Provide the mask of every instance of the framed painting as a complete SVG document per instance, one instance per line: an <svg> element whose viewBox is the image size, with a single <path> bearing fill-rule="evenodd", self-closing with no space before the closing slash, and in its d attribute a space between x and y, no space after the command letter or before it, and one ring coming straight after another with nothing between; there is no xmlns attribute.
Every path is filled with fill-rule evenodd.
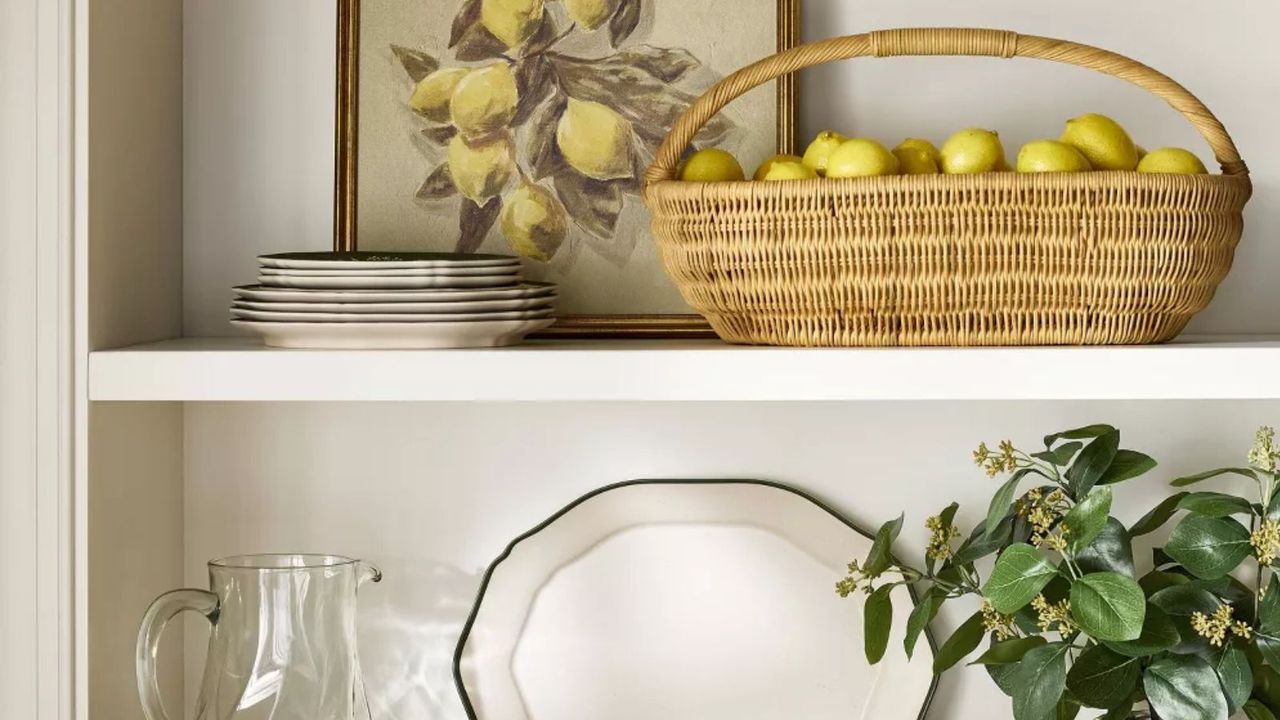
<svg viewBox="0 0 1280 720"><path fill-rule="evenodd" d="M523 257L526 277L559 284L561 318L549 335L671 337L713 335L701 317L692 314L664 272L649 230L649 214L640 197L640 177L670 127L693 100L724 75L798 42L798 0L339 0L335 249L342 251L444 251L514 253ZM795 78L785 78L743 97L708 125L693 145L730 150L749 169L776 152L794 152Z"/></svg>

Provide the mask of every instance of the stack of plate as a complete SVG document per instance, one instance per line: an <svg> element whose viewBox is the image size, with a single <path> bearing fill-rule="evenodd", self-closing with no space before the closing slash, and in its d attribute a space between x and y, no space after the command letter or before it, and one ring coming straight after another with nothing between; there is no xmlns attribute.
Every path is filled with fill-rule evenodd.
<svg viewBox="0 0 1280 720"><path fill-rule="evenodd" d="M417 349L432 348L492 347L516 344L528 334L552 325L555 285L522 281L518 257L444 253L328 253L287 253L261 256L258 285L236 287L232 323L261 335L269 346L300 348Z"/></svg>

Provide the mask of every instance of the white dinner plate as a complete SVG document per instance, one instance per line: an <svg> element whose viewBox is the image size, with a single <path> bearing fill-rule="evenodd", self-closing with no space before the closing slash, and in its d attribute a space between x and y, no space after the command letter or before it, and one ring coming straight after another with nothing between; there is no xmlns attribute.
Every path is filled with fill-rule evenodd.
<svg viewBox="0 0 1280 720"><path fill-rule="evenodd" d="M343 303L255 301L237 300L233 303L233 308L278 312L324 313L399 314L506 312L544 309L552 307L555 300L554 295L540 297L506 300L499 300L381 303Z"/></svg>
<svg viewBox="0 0 1280 720"><path fill-rule="evenodd" d="M263 267L308 269L411 268L478 267L519 266L519 258L513 256L474 254L442 253L355 252L349 253L326 252L297 252L260 255L257 260Z"/></svg>
<svg viewBox="0 0 1280 720"><path fill-rule="evenodd" d="M850 560L865 558L872 544L870 537L809 496L784 486L756 481L638 481L604 488L581 498L511 543L489 567L455 653L455 680L470 720L873 720L917 720L925 715L935 686L932 637L923 637L910 661L897 645L874 667L864 657L862 598L842 599L833 590ZM902 639L914 600L901 585L892 591L894 638Z"/></svg>
<svg viewBox="0 0 1280 720"><path fill-rule="evenodd" d="M236 286L233 290L237 296L251 300L264 302L381 303L424 303L521 299L550 297L556 294L556 285L547 283L526 282L518 286L482 289L410 289L379 291L375 290L312 290L268 287L260 285Z"/></svg>
<svg viewBox="0 0 1280 720"><path fill-rule="evenodd" d="M295 277L351 277L355 276L370 277L443 277L499 275L519 276L521 268L517 266L507 267L464 267L413 268L378 268L364 267L348 269L290 269L266 267L259 268L260 274L266 276Z"/></svg>
<svg viewBox="0 0 1280 720"><path fill-rule="evenodd" d="M438 323L461 322L538 319L550 317L553 312L551 308L529 311L464 313L438 313L424 314L390 313L384 314L362 313L283 312L246 309L233 306L231 312L235 318L272 322L327 323Z"/></svg>
<svg viewBox="0 0 1280 720"><path fill-rule="evenodd" d="M300 349L441 349L498 347L518 344L530 333L546 328L555 323L553 318L540 319L476 322L430 323L280 323L243 320L231 320L232 324L261 336L267 346Z"/></svg>
<svg viewBox="0 0 1280 720"><path fill-rule="evenodd" d="M373 290L514 287L520 284L519 275L509 275L408 277L380 276L305 277L259 275L258 283L266 286L305 289L369 289Z"/></svg>

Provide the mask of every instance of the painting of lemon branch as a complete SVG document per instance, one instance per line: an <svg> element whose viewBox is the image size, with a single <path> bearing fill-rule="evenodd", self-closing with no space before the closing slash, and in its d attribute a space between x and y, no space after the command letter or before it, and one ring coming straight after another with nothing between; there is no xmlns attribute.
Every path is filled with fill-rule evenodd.
<svg viewBox="0 0 1280 720"><path fill-rule="evenodd" d="M620 231L619 218L628 202L638 202L641 173L676 119L717 76L688 50L642 43L633 38L645 17L664 10L649 6L659 0L461 0L452 20L446 53L436 55L407 43L390 45L407 77L407 105L417 117L418 132L426 147L423 181L415 194L418 203L458 206L457 251L474 253L496 228L513 252L543 264L568 255L566 248L577 243L620 267L628 263L637 233ZM695 148L719 143L736 130L735 123L720 115L695 138Z"/></svg>

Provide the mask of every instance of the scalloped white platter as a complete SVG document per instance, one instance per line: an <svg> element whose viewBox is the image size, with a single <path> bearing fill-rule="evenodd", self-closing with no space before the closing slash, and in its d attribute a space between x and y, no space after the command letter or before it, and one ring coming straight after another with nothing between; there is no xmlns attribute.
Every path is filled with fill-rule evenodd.
<svg viewBox="0 0 1280 720"><path fill-rule="evenodd" d="M556 295L556 285L547 283L526 282L516 286L495 288L457 289L448 288L434 289L371 290L316 290L270 287L259 285L236 286L233 290L238 297L261 302L342 303L423 303L500 300L550 297Z"/></svg>
<svg viewBox="0 0 1280 720"><path fill-rule="evenodd" d="M554 324L554 318L539 319L469 322L396 323L307 323L231 320L232 325L259 335L267 346L298 349L353 349L368 350L401 349L407 350L500 347L518 344L529 334Z"/></svg>
<svg viewBox="0 0 1280 720"><path fill-rule="evenodd" d="M378 303L343 302L339 303L307 302L292 302L235 300L232 308L275 312L387 314L436 314L506 312L548 309L555 303L554 295L521 299L464 301Z"/></svg>
<svg viewBox="0 0 1280 720"><path fill-rule="evenodd" d="M470 720L918 720L925 715L934 689L932 638L922 638L911 661L903 655L900 644L914 600L905 588L894 589L893 645L880 665L871 667L864 658L862 603L837 597L833 587L850 559L865 557L872 543L868 536L817 501L791 488L757 481L641 481L604 488L579 499L509 545L488 570L455 654L455 680Z"/></svg>
<svg viewBox="0 0 1280 720"><path fill-rule="evenodd" d="M320 276L284 276L259 274L258 283L270 287L280 287L302 289L362 289L375 290L515 287L520 284L519 274L471 276L386 276L346 275L338 277Z"/></svg>
<svg viewBox="0 0 1280 720"><path fill-rule="evenodd" d="M286 269L263 267L259 270L261 276L310 278L315 277L462 277L485 276L518 276L521 270L519 266L507 267L460 267L423 268L387 268L365 267L346 269Z"/></svg>
<svg viewBox="0 0 1280 720"><path fill-rule="evenodd" d="M262 267L325 270L342 269L346 270L371 268L384 269L441 268L464 267L493 267L520 266L519 258L512 256L476 254L432 253L357 252L347 253L323 252L294 252L262 255L257 258Z"/></svg>
<svg viewBox="0 0 1280 720"><path fill-rule="evenodd" d="M437 323L539 319L551 316L553 310L549 308L525 311L464 313L388 313L384 314L370 313L283 312L248 309L233 305L231 313L235 318L272 322L315 323Z"/></svg>

